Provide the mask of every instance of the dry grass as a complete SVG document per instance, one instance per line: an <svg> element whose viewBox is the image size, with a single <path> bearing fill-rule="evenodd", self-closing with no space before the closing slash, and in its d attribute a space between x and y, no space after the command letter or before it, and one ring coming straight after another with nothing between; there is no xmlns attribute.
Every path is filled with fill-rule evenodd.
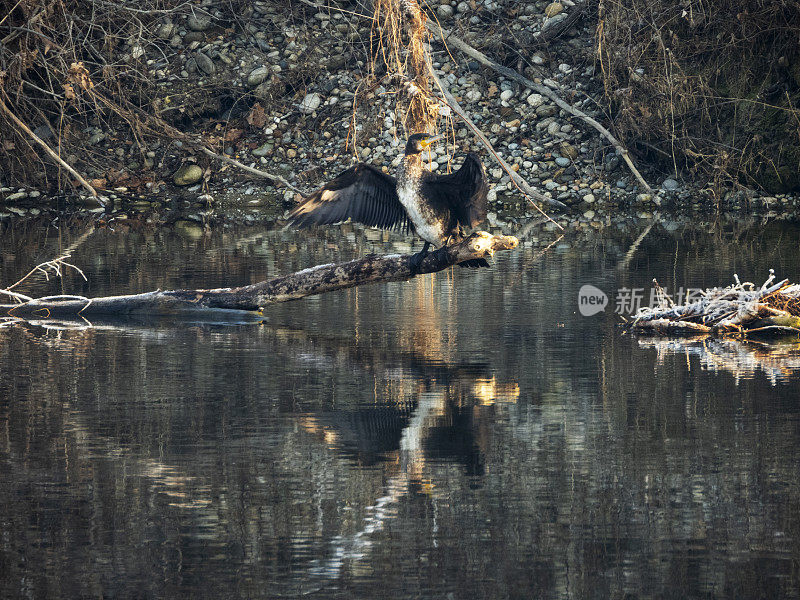
<svg viewBox="0 0 800 600"><path fill-rule="evenodd" d="M800 189L800 7L796 0L601 0L598 28L598 49L607 98L616 115L615 127L624 140L660 161L669 171L696 173L717 184L739 183L774 190Z"/></svg>
<svg viewBox="0 0 800 600"><path fill-rule="evenodd" d="M374 4L373 35L374 39L371 70L374 76L385 72L385 77L398 88L396 112L407 134L418 132L435 133L441 104L431 94L428 70L428 32L425 25L426 16L415 0L377 0Z"/></svg>

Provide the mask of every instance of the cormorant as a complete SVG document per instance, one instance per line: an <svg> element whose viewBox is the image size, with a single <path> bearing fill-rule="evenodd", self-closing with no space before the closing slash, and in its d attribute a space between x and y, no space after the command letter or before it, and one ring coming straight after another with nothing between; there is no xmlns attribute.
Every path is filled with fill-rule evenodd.
<svg viewBox="0 0 800 600"><path fill-rule="evenodd" d="M488 187L483 167L476 154L468 153L460 169L452 174L438 175L427 171L423 166L420 153L444 135L431 136L425 133L417 133L409 137L405 149L405 155L399 165L396 179L375 167L361 163L341 173L333 180L307 197L290 215L291 223L300 227L339 223L349 219L370 226L386 229L396 228L417 233L425 242L423 250L412 258L412 271L416 271L432 243L438 247L463 239L465 227L473 227L485 218ZM490 266L486 259L473 259L459 264L468 267Z"/></svg>

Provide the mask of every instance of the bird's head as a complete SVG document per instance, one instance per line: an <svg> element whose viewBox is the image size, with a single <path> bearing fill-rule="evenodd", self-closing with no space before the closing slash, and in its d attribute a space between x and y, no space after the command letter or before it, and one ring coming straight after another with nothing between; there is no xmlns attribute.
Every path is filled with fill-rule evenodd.
<svg viewBox="0 0 800 600"><path fill-rule="evenodd" d="M409 136L405 149L405 154L408 155L419 154L430 146L435 142L444 137L442 134L433 136L426 133L417 133Z"/></svg>

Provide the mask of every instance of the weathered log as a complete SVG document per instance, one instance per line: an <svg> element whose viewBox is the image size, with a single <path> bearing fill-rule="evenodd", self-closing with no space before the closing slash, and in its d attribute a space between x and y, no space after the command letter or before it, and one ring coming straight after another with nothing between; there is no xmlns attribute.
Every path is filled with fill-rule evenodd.
<svg viewBox="0 0 800 600"><path fill-rule="evenodd" d="M411 263L412 255L372 255L344 263L320 265L288 275L241 287L198 290L155 291L132 295L103 297L91 299L73 296L57 296L35 299L20 304L0 305L0 311L9 317L28 319L64 318L77 315L87 317L95 315L143 315L160 316L200 310L221 309L255 311L269 304L299 299L304 297L372 283L408 280L419 274L433 273L469 260L491 257L496 251L514 249L519 243L514 236L495 236L483 231L474 233L461 242L433 251L423 259L417 272L412 272Z"/></svg>

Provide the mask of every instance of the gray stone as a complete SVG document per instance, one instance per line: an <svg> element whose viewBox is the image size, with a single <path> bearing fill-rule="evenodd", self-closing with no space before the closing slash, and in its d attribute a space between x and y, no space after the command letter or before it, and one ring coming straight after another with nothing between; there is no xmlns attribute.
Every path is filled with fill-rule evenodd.
<svg viewBox="0 0 800 600"><path fill-rule="evenodd" d="M252 70L248 76L247 81L247 85L252 88L257 86L268 78L270 74L270 66L262 66Z"/></svg>
<svg viewBox="0 0 800 600"><path fill-rule="evenodd" d="M561 167L566 167L570 165L571 163L570 159L565 157L557 157L555 160L556 164Z"/></svg>
<svg viewBox="0 0 800 600"><path fill-rule="evenodd" d="M193 31L187 33L183 38L183 43L186 45L190 45L194 43L198 43L205 40L205 35L201 32Z"/></svg>
<svg viewBox="0 0 800 600"><path fill-rule="evenodd" d="M216 69L214 64L212 60L205 54L201 52L197 52L195 56L196 63L199 69L200 70L208 75L213 75Z"/></svg>
<svg viewBox="0 0 800 600"><path fill-rule="evenodd" d="M662 181L662 189L669 191L673 191L678 190L680 186L678 182L675 179L669 178Z"/></svg>
<svg viewBox="0 0 800 600"><path fill-rule="evenodd" d="M508 101L513 97L514 93L512 90L508 89L501 92L500 97L501 101Z"/></svg>
<svg viewBox="0 0 800 600"><path fill-rule="evenodd" d="M28 197L28 193L23 191L11 194L7 196L6 196L4 200L8 202L12 202L18 200L23 199Z"/></svg>
<svg viewBox="0 0 800 600"><path fill-rule="evenodd" d="M476 102L480 100L481 96L481 92L477 89L474 88L467 91L466 95L466 99L471 102Z"/></svg>
<svg viewBox="0 0 800 600"><path fill-rule="evenodd" d="M453 16L454 12L452 7L448 4L443 4L438 7L437 12L439 17L447 19Z"/></svg>
<svg viewBox="0 0 800 600"><path fill-rule="evenodd" d="M540 106L536 109L536 113L538 117L544 118L554 116L557 112L557 107L549 104L545 104Z"/></svg>
<svg viewBox="0 0 800 600"><path fill-rule="evenodd" d="M34 130L34 134L42 140L46 140L50 138L54 135L52 130L49 125L45 124L38 127Z"/></svg>
<svg viewBox="0 0 800 600"><path fill-rule="evenodd" d="M160 26L157 32L157 36L161 39L166 40L170 40L175 33L176 28L174 24L170 23L165 23Z"/></svg>
<svg viewBox="0 0 800 600"><path fill-rule="evenodd" d="M527 102L531 107L536 108L540 107L544 104L545 100L543 96L537 93L533 93L527 97Z"/></svg>
<svg viewBox="0 0 800 600"><path fill-rule="evenodd" d="M173 180L176 185L183 186L191 185L197 182L202 178L203 172L199 165L188 163L180 167L173 176Z"/></svg>
<svg viewBox="0 0 800 600"><path fill-rule="evenodd" d="M321 97L318 93L314 92L306 95L301 102L299 107L302 112L309 114L315 111L321 105L322 101Z"/></svg>
<svg viewBox="0 0 800 600"><path fill-rule="evenodd" d="M604 169L606 172L610 172L614 170L619 167L621 161L620 157L615 154L608 154L605 160Z"/></svg>
<svg viewBox="0 0 800 600"><path fill-rule="evenodd" d="M200 12L194 12L187 20L187 26L194 31L204 31L210 27L211 23L211 16Z"/></svg>
<svg viewBox="0 0 800 600"><path fill-rule="evenodd" d="M263 157L268 155L272 153L274 146L273 142L267 141L259 147L253 150L252 154L258 157Z"/></svg>

